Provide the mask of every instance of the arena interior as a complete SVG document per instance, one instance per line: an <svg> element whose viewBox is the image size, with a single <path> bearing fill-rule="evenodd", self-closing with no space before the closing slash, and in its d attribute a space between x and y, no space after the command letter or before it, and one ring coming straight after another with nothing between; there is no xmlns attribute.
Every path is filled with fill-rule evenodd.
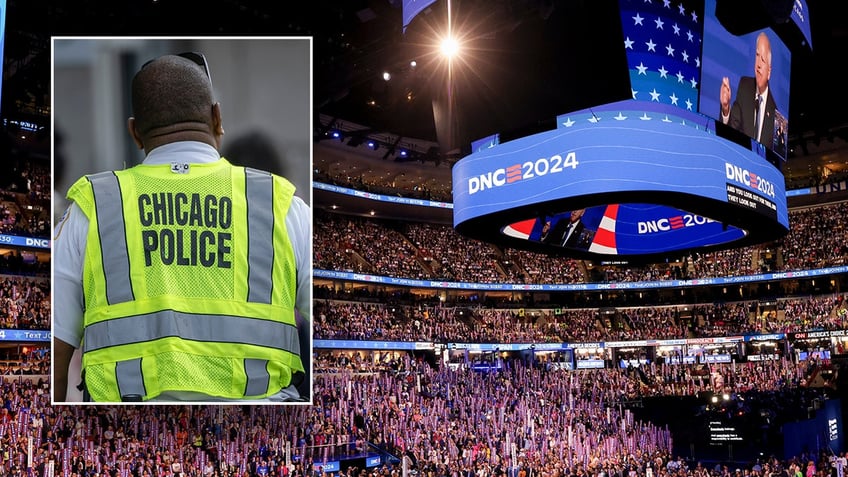
<svg viewBox="0 0 848 477"><path fill-rule="evenodd" d="M178 3L166 0L121 3L85 0L75 5L49 5L49 32L44 32L41 2L8 1L2 92L4 174L0 175L0 372L3 402L0 411L0 475L145 477L164 476L550 476L843 477L847 444L843 437L848 373L848 240L848 136L838 84L823 82L845 49L845 7L839 2L809 0L813 51L793 54L789 142L783 170L790 224L786 234L766 243L710 251L694 249L659 260L591 260L496 245L463 236L453 228L451 170L469 152L469 142L500 130L503 140L537 132L552 106L520 88L515 102L505 100L516 83L546 89L569 69L543 68L535 64L561 54L576 65L601 64L605 59L575 50L581 41L607 33L586 14L604 3L519 0L429 2L404 32L400 1L325 2L295 14L282 7L240 0ZM50 36L94 34L109 35L310 35L314 36L313 147L314 269L312 403L307 406L51 406L49 389L51 201L65 193L50 187L62 173L61 137L50 137ZM457 27L475 28L475 54L488 68L456 71L456 81L473 80L474 88L457 86L455 103L443 96L445 84L420 54L427 27L437 24L451 7ZM597 100L609 90L601 77L570 81L558 79L567 99L593 85L583 102ZM570 44L550 51L495 49L499 42L523 46L560 41ZM475 73L502 73L505 85L491 91ZM553 32L545 28L555 18L574 30ZM472 97L489 105L478 112L469 110Z"/></svg>

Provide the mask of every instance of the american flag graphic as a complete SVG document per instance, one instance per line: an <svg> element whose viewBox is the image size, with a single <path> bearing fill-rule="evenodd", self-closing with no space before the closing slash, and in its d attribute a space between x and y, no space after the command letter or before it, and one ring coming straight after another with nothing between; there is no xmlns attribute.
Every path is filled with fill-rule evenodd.
<svg viewBox="0 0 848 477"><path fill-rule="evenodd" d="M676 106L688 111L697 112L700 81L704 1L641 0L620 0L620 10L625 49L630 73L632 99Z"/></svg>

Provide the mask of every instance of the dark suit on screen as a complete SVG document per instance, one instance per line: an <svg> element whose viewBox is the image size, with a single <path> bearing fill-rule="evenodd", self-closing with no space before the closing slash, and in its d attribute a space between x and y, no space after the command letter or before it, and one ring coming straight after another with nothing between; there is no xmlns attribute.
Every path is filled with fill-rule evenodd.
<svg viewBox="0 0 848 477"><path fill-rule="evenodd" d="M562 238L562 246L566 247L573 248L578 246L585 227L582 221L577 221L572 223L565 223L567 224L564 228Z"/></svg>
<svg viewBox="0 0 848 477"><path fill-rule="evenodd" d="M582 250L588 250L592 242L595 231L587 228L582 220L579 220L564 227L561 245L566 248Z"/></svg>
<svg viewBox="0 0 848 477"><path fill-rule="evenodd" d="M736 97L732 105L729 118L729 125L751 137L757 140L756 121L756 83L755 78L748 76L742 76L736 89ZM777 108L770 89L765 101L766 101L761 132L759 140L762 144L772 147L774 132L775 113Z"/></svg>

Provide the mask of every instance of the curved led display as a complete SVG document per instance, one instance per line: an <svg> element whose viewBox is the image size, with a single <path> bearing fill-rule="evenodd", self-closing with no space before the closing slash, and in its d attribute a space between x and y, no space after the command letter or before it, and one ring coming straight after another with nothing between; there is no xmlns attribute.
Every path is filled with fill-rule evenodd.
<svg viewBox="0 0 848 477"><path fill-rule="evenodd" d="M320 278L409 287L490 291L534 291L557 292L620 290L642 290L672 288L732 285L790 279L803 279L848 273L848 266L836 266L814 270L802 270L730 277L712 277L684 280L662 280L631 282L597 283L526 284L510 283L481 283L440 281L393 277L320 269L313 270L313 277Z"/></svg>
<svg viewBox="0 0 848 477"><path fill-rule="evenodd" d="M613 204L604 206L597 206L511 224L505 227L502 232L513 237L539 242L572 250L584 250L605 255L638 255L662 253L667 251L666 244L673 243L682 248L709 247L730 243L745 237L746 231L715 220L668 206L644 204Z"/></svg>
<svg viewBox="0 0 848 477"><path fill-rule="evenodd" d="M695 249L716 249L760 243L782 237L788 230L788 215L783 175L757 153L718 137L710 130L711 119L675 108L637 101L625 101L559 117L560 128L529 136L473 153L457 163L453 169L454 227L463 235L480 240L537 251L556 252L589 259L609 260L611 256L626 258L652 257ZM574 210L581 214L581 230L576 239L571 228L550 239L542 233L546 223L551 231L570 218Z"/></svg>

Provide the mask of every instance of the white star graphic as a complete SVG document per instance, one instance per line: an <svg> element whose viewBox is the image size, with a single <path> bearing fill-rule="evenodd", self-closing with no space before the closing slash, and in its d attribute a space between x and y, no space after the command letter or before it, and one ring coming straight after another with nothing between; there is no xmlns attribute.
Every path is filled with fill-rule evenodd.
<svg viewBox="0 0 848 477"><path fill-rule="evenodd" d="M698 16L696 12L694 10L691 14L693 22L697 23L698 21Z"/></svg>
<svg viewBox="0 0 848 477"><path fill-rule="evenodd" d="M662 120L662 122L664 122L668 123L673 122L668 118L667 114Z"/></svg>
<svg viewBox="0 0 848 477"><path fill-rule="evenodd" d="M660 93L656 91L656 88L654 88L654 90L649 93L651 97L651 101L655 101L659 102Z"/></svg>
<svg viewBox="0 0 848 477"><path fill-rule="evenodd" d="M648 51L656 51L655 48L656 44L654 43L653 43L652 39L649 39L648 42L645 43L648 48Z"/></svg>
<svg viewBox="0 0 848 477"><path fill-rule="evenodd" d="M627 49L633 49L632 47L634 42L627 37L624 42L626 50Z"/></svg>
<svg viewBox="0 0 848 477"><path fill-rule="evenodd" d="M644 112L642 116L638 119L645 121L653 119L652 118L648 116L646 112Z"/></svg>
<svg viewBox="0 0 848 477"><path fill-rule="evenodd" d="M621 121L622 120L626 120L627 118L626 116L622 116L624 115L620 112L619 111L618 115L613 118L614 119Z"/></svg>
<svg viewBox="0 0 848 477"><path fill-rule="evenodd" d="M679 12L681 15L685 15L685 9L682 3L680 4L679 5Z"/></svg>
<svg viewBox="0 0 848 477"><path fill-rule="evenodd" d="M667 75L668 71L663 67L665 66L661 66L658 70L658 71L660 74L661 78L667 78Z"/></svg>
<svg viewBox="0 0 848 477"><path fill-rule="evenodd" d="M690 111L691 111L693 106L693 104L688 98L685 103L687 107L685 108Z"/></svg>
<svg viewBox="0 0 848 477"><path fill-rule="evenodd" d="M640 16L638 12L637 11L637 15L634 17L631 18L634 20L634 25L643 25L642 22L643 18Z"/></svg>
<svg viewBox="0 0 848 477"><path fill-rule="evenodd" d="M690 81L692 88L697 88L697 82L694 77L690 80Z"/></svg>
<svg viewBox="0 0 848 477"><path fill-rule="evenodd" d="M591 123L596 123L600 121L600 118L594 115L592 117L588 118L588 121Z"/></svg>
<svg viewBox="0 0 848 477"><path fill-rule="evenodd" d="M656 27L656 29L662 30L664 29L663 27L664 23L661 18L658 17L655 21Z"/></svg>
<svg viewBox="0 0 848 477"><path fill-rule="evenodd" d="M663 0L663 6L666 8L670 8L670 0Z"/></svg>
<svg viewBox="0 0 848 477"><path fill-rule="evenodd" d="M688 63L688 53L684 50L681 54L682 57L684 62Z"/></svg>
<svg viewBox="0 0 848 477"><path fill-rule="evenodd" d="M640 62L640 63L641 64L636 67L639 72L638 71L638 75L646 75L647 67L645 66Z"/></svg>
<svg viewBox="0 0 848 477"><path fill-rule="evenodd" d="M562 125L566 127L571 127L574 123L575 125L575 121L571 121L570 117L566 119L566 122L563 122Z"/></svg>
<svg viewBox="0 0 848 477"><path fill-rule="evenodd" d="M678 104L678 98L674 93L670 96L671 104L676 105Z"/></svg>
<svg viewBox="0 0 848 477"><path fill-rule="evenodd" d="M638 91L631 88L632 97L635 101Z"/></svg>
<svg viewBox="0 0 848 477"><path fill-rule="evenodd" d="M678 36L680 35L680 27L675 23L673 26L674 34Z"/></svg>
<svg viewBox="0 0 848 477"><path fill-rule="evenodd" d="M668 51L668 56L674 56L674 51L675 51L671 44L670 44L666 47L667 53Z"/></svg>
<svg viewBox="0 0 848 477"><path fill-rule="evenodd" d="M695 60L696 66L696 67L700 68L701 64L700 63L700 58L698 57L697 56Z"/></svg>
<svg viewBox="0 0 848 477"><path fill-rule="evenodd" d="M685 78L684 77L680 71L679 71L676 76L677 76L678 80L679 83L683 83Z"/></svg>
<svg viewBox="0 0 848 477"><path fill-rule="evenodd" d="M687 37L689 42L693 42L694 36L691 30L687 32Z"/></svg>

